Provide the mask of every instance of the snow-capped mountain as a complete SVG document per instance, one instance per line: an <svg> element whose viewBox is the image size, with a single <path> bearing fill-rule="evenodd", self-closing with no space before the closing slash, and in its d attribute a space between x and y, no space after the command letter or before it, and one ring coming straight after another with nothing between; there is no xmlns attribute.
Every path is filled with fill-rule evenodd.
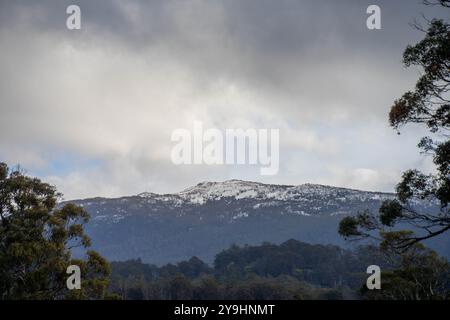
<svg viewBox="0 0 450 320"><path fill-rule="evenodd" d="M208 261L212 260L213 256L233 243L240 244L257 244L265 241L280 242L292 238L307 242L343 244L343 240L337 235L337 226L343 215L351 215L364 210L372 210L376 212L383 200L395 198L395 194L363 191L312 184L304 184L295 186L266 184L237 180L230 180L222 182L203 182L179 192L171 194L159 194L146 192L133 196L110 199L99 198L71 201L84 207L91 215L91 221L87 227L87 231L93 239L94 247L111 260L134 258L140 257L145 261L159 264L184 259L196 255ZM426 210L431 209L433 202L418 202L415 204Z"/></svg>
<svg viewBox="0 0 450 320"><path fill-rule="evenodd" d="M372 200L379 200L382 198L392 198L393 194L369 192L364 192L355 190L318 185L310 184L304 184L297 186L264 184L260 183L238 180L230 180L222 182L203 182L172 195L192 204L203 204L209 201L216 201L228 198L236 200L243 199L252 199L260 201L286 201L305 202L309 201L308 199L320 197L331 197L341 201L359 199L363 201ZM143 193L138 196L151 198L158 195L150 193Z"/></svg>

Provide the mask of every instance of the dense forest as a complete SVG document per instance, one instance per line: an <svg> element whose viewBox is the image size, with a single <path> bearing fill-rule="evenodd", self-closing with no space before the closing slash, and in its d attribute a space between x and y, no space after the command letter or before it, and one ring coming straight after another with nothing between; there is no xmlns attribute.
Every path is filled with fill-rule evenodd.
<svg viewBox="0 0 450 320"><path fill-rule="evenodd" d="M443 299L448 298L450 293L450 266L445 259L440 258L434 253L424 248L409 258L422 263L409 269L402 268L406 262L401 256L387 254L372 246L362 246L352 250L347 250L331 245L315 245L290 240L278 245L266 243L259 246L233 246L217 254L212 267L195 257L175 264L169 264L159 267L143 263L140 259L111 263L112 269L110 291L123 299L334 299L383 299L390 298L409 299L422 298ZM367 277L366 267L373 264L380 266L386 279L386 289L376 293L364 289ZM419 291L417 283L434 292ZM409 296L401 297L396 290L400 290ZM439 280L439 286L434 285L435 280Z"/></svg>

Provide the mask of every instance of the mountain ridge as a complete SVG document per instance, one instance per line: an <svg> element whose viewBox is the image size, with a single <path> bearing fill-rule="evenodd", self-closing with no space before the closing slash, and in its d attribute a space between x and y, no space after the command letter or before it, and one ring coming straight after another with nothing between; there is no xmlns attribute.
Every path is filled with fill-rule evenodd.
<svg viewBox="0 0 450 320"><path fill-rule="evenodd" d="M146 262L161 264L188 259L192 256L197 256L208 262L212 261L214 255L233 244L246 244L255 245L265 242L280 243L292 238L304 242L326 244L347 245L337 233L338 225L343 216L352 215L365 210L377 212L383 200L395 199L395 194L351 189L313 184L304 184L295 186L266 184L233 179L222 182L202 182L174 194L141 193L137 195L117 198L94 198L70 201L85 208L92 217L85 229L94 242L94 247L111 260L119 260L141 258ZM422 210L432 210L434 202L417 200L415 204Z"/></svg>
<svg viewBox="0 0 450 320"><path fill-rule="evenodd" d="M366 190L354 188L336 186L323 184L313 183L305 183L293 185L294 184L280 184L266 183L254 181L235 179L228 179L230 180L216 181L202 181L192 186L184 188L180 191L176 192L162 193L147 191L145 191L135 194L119 196L98 196L67 200L61 201L64 202L81 201L96 199L114 199L136 197L166 196L182 194L202 185L208 185L227 184L233 182L237 182L241 183L275 187L286 188L291 188L308 187L306 186L334 189L363 192L365 193L382 194L392 196L396 194L393 192L370 190Z"/></svg>

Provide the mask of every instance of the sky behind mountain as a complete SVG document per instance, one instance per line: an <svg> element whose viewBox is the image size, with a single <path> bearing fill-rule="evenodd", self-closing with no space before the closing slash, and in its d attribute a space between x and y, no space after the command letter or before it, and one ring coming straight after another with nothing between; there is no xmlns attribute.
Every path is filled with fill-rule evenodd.
<svg viewBox="0 0 450 320"><path fill-rule="evenodd" d="M230 179L234 178L281 184L299 184L307 182L381 191L392 191L403 170L411 168L431 169L430 160L419 154L416 144L424 132L415 127L405 128L400 136L388 126L387 115L394 100L413 87L421 70L404 68L401 61L404 47L421 39L423 34L409 25L416 19L439 15L438 8L426 7L418 1L329 1L271 0L105 1L0 1L0 159L11 164L20 163L30 173L57 185L67 199L94 196L115 196L139 193L143 191L174 192L201 181ZM280 128L280 170L276 176L261 176L256 166L176 166L170 160L171 132L178 128L191 129L195 120L204 122L205 127L225 128ZM82 30L67 30L66 25L66 9L69 4L79 4L82 14ZM366 9L372 3L381 7L382 30L368 30Z"/></svg>

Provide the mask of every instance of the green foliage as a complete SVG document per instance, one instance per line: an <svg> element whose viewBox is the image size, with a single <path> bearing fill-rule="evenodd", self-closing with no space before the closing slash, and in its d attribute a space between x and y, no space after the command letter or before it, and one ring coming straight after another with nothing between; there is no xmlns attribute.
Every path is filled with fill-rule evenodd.
<svg viewBox="0 0 450 320"><path fill-rule="evenodd" d="M384 202L383 202L379 209L380 215L380 222L384 225L389 226L393 226L396 222L397 220L403 216L403 209L400 203L396 200L388 200Z"/></svg>
<svg viewBox="0 0 450 320"><path fill-rule="evenodd" d="M191 283L188 278L181 274L177 274L169 280L169 289L170 299L173 300L189 300L193 299L194 289Z"/></svg>
<svg viewBox="0 0 450 320"><path fill-rule="evenodd" d="M87 252L87 260L72 260L72 264L76 264L80 267L82 276L81 290L73 290L65 297L68 299L107 299L113 297L107 294L107 290L110 280L111 268L108 262L98 253L89 249Z"/></svg>
<svg viewBox="0 0 450 320"><path fill-rule="evenodd" d="M339 225L338 233L345 237L345 238L352 237L361 236L362 234L358 229L359 225L359 221L358 221L357 217L353 217L349 216L342 219Z"/></svg>
<svg viewBox="0 0 450 320"><path fill-rule="evenodd" d="M218 300L222 298L223 293L219 283L214 277L210 275L211 276L205 276L200 278L197 284L194 289L194 294L193 298L196 300Z"/></svg>
<svg viewBox="0 0 450 320"><path fill-rule="evenodd" d="M66 205L60 208L55 206L60 195L53 186L42 182L38 179L26 176L19 170L9 170L6 164L0 163L0 299L64 299L69 298L92 299L101 299L105 297L110 270L107 262L97 253L93 251L88 251L86 261L71 259L71 248L78 247L89 248L90 240L83 231L83 224L87 223L89 216L85 210L72 204ZM68 265L78 265L82 272L81 290L69 291L66 286L67 276L66 272Z"/></svg>
<svg viewBox="0 0 450 320"><path fill-rule="evenodd" d="M425 124L432 132L436 132L442 129L448 129L450 125L450 106L445 94L449 87L450 72L448 67L450 63L450 28L448 23L443 20L434 19L429 22L428 28L425 32L425 38L415 45L407 47L403 55L403 60L406 67L417 66L422 67L423 73L416 84L415 90L406 92L400 99L396 100L390 112L389 116L390 124L395 128L408 123L418 123Z"/></svg>
<svg viewBox="0 0 450 320"><path fill-rule="evenodd" d="M362 293L365 299L392 300L437 300L450 299L450 266L447 260L438 256L435 252L428 249L418 244L413 247L400 257L399 263L398 267L392 270L382 272L382 286L381 290L368 290L363 286Z"/></svg>
<svg viewBox="0 0 450 320"><path fill-rule="evenodd" d="M434 19L428 22L427 31L420 28L425 34L424 39L418 43L407 47L403 55L403 60L406 67L417 66L423 71L417 82L414 90L406 92L403 96L395 101L389 114L389 121L392 127L398 130L401 126L411 123L424 125L434 137L423 137L418 146L425 153L432 156L437 171L433 174L425 174L417 170L409 170L404 173L396 189L398 200L384 202L380 208L378 216L367 214L359 214L355 217L342 219L338 232L346 238L355 239L374 237L374 231L378 229L384 246L390 245L399 252L404 252L424 240L438 236L450 229L450 142L449 138L450 124L450 24L444 20ZM437 201L438 205L434 212L417 212L413 202L418 199L429 201ZM399 231L395 226L409 224L416 228L408 232ZM449 8L450 1L440 0L433 3ZM425 1L425 4L432 4L432 1Z"/></svg>

